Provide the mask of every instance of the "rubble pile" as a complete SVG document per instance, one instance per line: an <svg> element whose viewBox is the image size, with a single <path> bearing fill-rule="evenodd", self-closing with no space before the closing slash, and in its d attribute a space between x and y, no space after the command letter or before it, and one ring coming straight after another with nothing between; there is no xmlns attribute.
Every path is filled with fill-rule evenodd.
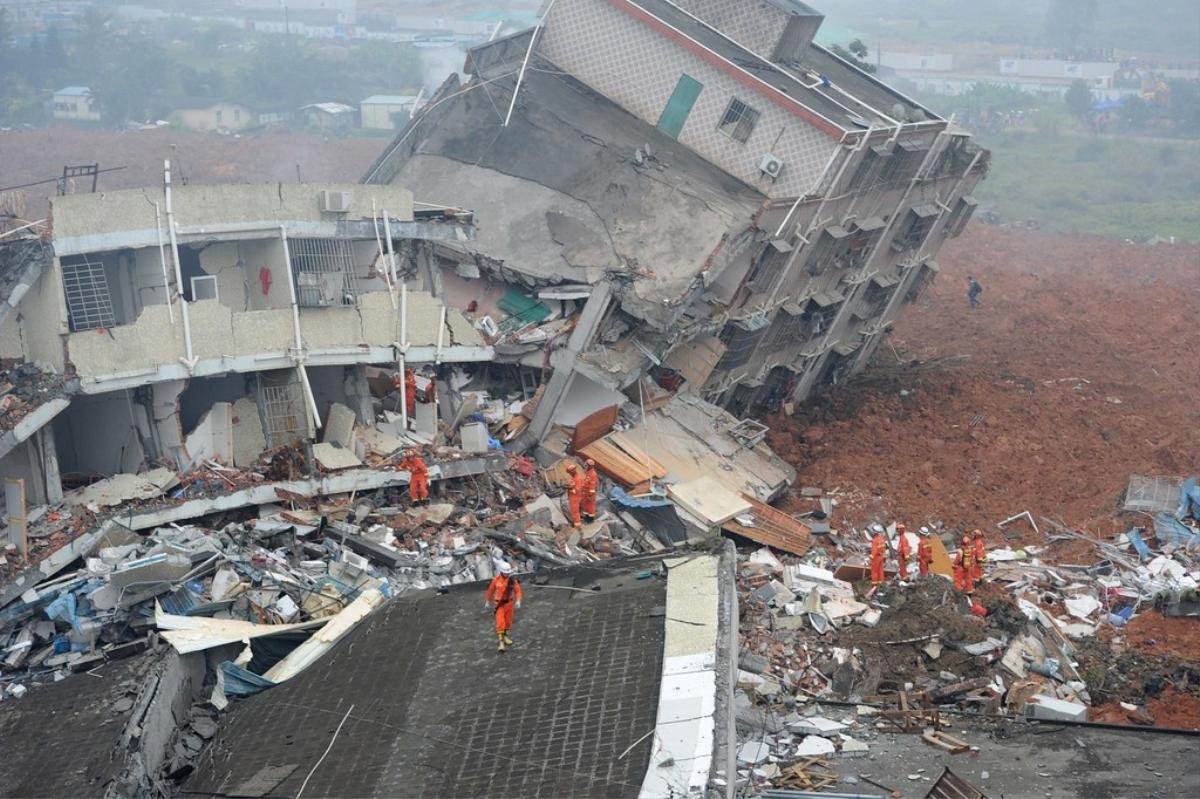
<svg viewBox="0 0 1200 799"><path fill-rule="evenodd" d="M14 359L0 359L0 430L11 430L29 414L50 400L64 396L64 382L61 376L32 363Z"/></svg>
<svg viewBox="0 0 1200 799"><path fill-rule="evenodd" d="M1072 530L1049 528L1045 539L1084 541L1099 553L1098 563L1084 565L1055 561L1051 544L988 548L983 581L970 594L956 589L945 564L922 578L909 563L909 579L900 581L892 568L899 534L894 524L887 527L889 578L877 587L867 578L868 535L852 526L829 526L802 555L762 547L741 552L737 573L740 641L736 700L739 777L761 789L819 788L823 759L868 755L872 738L884 731L920 734L928 744L953 752L971 751L973 745L942 730L957 715L1077 721L1097 720L1200 729L1200 662L1193 642L1200 637L1200 535L1181 538L1172 525L1150 530L1135 527L1113 544ZM1200 499L1193 480L1179 481L1178 506L1169 518L1190 532L1200 529ZM940 546L952 555L961 534L938 525ZM1178 646L1159 646L1159 637L1181 636Z"/></svg>

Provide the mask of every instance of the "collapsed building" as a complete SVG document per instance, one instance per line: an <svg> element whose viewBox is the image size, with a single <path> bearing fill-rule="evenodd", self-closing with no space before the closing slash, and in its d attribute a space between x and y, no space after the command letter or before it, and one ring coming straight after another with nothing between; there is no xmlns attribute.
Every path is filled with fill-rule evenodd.
<svg viewBox="0 0 1200 799"><path fill-rule="evenodd" d="M900 310L939 270L935 257L944 239L960 234L977 204L969 192L987 173L990 156L962 130L811 41L823 16L793 0L760 0L750 15L741 5L714 0L555 0L536 27L477 47L467 55L465 84L453 75L368 170L366 183L408 183L463 207L489 209L489 218L470 242L423 242L432 256L469 280L521 283L543 298L588 296L588 307L570 345L548 356L555 371L530 432L539 437L550 427L560 404L583 381L592 391L629 389L647 371L739 415L799 399L862 370ZM530 361L529 348L519 336L497 348L497 357ZM485 304L487 290L477 285L472 296Z"/></svg>

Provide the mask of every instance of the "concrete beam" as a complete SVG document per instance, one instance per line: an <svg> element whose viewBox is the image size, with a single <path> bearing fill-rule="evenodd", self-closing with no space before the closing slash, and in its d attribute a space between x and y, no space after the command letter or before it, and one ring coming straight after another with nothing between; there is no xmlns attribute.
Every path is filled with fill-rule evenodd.
<svg viewBox="0 0 1200 799"><path fill-rule="evenodd" d="M285 353L276 352L205 359L200 359L190 374L183 364L176 363L164 364L148 369L80 379L80 392L87 394L96 394L174 380L184 380L235 372L242 373L292 368L296 365L294 359ZM392 347L362 347L334 350L309 351L304 362L309 366L327 366L364 364L395 364L395 355ZM442 363L482 362L494 360L494 349L488 346L452 345L442 347L441 359ZM410 347L405 359L411 363L434 363L436 355L436 345Z"/></svg>
<svg viewBox="0 0 1200 799"><path fill-rule="evenodd" d="M45 403L29 414L10 430L4 432L0 437L0 459L8 454L17 446L27 440L69 406L69 400L65 398L56 398Z"/></svg>

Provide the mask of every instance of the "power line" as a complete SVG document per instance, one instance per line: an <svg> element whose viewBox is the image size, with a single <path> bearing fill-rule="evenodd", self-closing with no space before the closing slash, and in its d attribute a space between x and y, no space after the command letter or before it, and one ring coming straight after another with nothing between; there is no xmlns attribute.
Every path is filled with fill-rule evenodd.
<svg viewBox="0 0 1200 799"><path fill-rule="evenodd" d="M58 176L48 179L24 184L5 187L0 188L0 192L14 190L52 183L58 183L63 180L63 176ZM123 165L123 166L114 167L97 170L94 174L98 174L122 170L128 167Z"/></svg>

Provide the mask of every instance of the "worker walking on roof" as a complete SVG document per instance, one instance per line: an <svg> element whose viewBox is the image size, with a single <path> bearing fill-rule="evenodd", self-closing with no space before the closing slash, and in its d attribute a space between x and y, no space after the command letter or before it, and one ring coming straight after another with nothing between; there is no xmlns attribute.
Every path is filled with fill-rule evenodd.
<svg viewBox="0 0 1200 799"><path fill-rule="evenodd" d="M973 577L975 582L979 583L983 583L983 567L986 561L986 545L982 531L979 529L975 529L973 535L973 548L974 562Z"/></svg>
<svg viewBox="0 0 1200 799"><path fill-rule="evenodd" d="M969 536L963 534L960 547L957 553L954 565L954 581L956 590L968 593L974 592L974 550Z"/></svg>
<svg viewBox="0 0 1200 799"><path fill-rule="evenodd" d="M897 537L898 579L905 582L908 578L908 568L907 564L908 560L911 555L911 549L906 536L906 528L904 524L898 523L896 529Z"/></svg>
<svg viewBox="0 0 1200 799"><path fill-rule="evenodd" d="M871 545L870 558L871 581L874 586L881 585L884 581L884 562L886 554L886 543L882 526L876 524L872 526L874 533Z"/></svg>
<svg viewBox="0 0 1200 799"><path fill-rule="evenodd" d="M577 529L581 527L581 507L584 490L584 477L578 473L578 468L575 463L568 463L567 468L569 482L567 488L567 494L572 526Z"/></svg>
<svg viewBox="0 0 1200 799"><path fill-rule="evenodd" d="M595 520L596 514L596 505L599 481L594 460L588 458L586 462L586 470L583 476L583 493L581 505L582 515L590 522Z"/></svg>
<svg viewBox="0 0 1200 799"><path fill-rule="evenodd" d="M919 575L922 577L928 577L933 557L932 543L929 528L922 525L920 529L920 538L918 546L918 563Z"/></svg>
<svg viewBox="0 0 1200 799"><path fill-rule="evenodd" d="M409 491L411 504L417 504L428 501L429 497L428 482L428 469L426 463L413 449L406 451L405 456L397 465L398 470L407 470L410 474Z"/></svg>
<svg viewBox="0 0 1200 799"><path fill-rule="evenodd" d="M514 608L520 608L523 594L521 586L509 563L502 563L499 567L499 573L490 581L486 594L484 608L494 607L495 625L498 642L498 652L504 652L513 642L509 634L513 622Z"/></svg>

